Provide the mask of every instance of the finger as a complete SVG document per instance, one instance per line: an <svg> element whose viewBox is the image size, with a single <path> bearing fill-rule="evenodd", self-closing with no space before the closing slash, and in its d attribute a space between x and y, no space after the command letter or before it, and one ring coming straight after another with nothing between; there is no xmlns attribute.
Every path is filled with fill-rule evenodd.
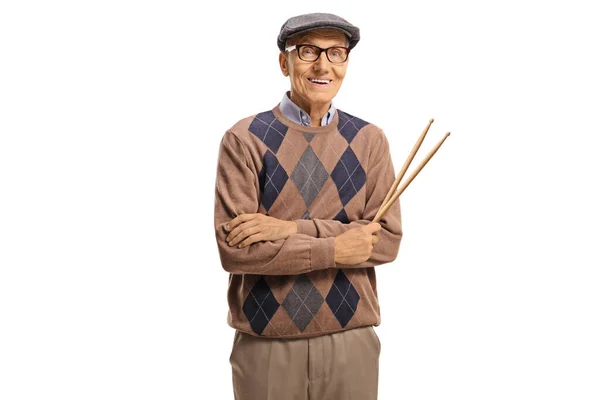
<svg viewBox="0 0 600 400"><path fill-rule="evenodd" d="M369 233L377 232L377 231L381 230L381 226L379 223L375 222L372 222L362 228Z"/></svg>
<svg viewBox="0 0 600 400"><path fill-rule="evenodd" d="M378 242L379 240L379 238L375 235L373 235L372 238L372 244L374 244Z"/></svg>
<svg viewBox="0 0 600 400"><path fill-rule="evenodd" d="M226 241L230 241L236 237L241 231L250 227L255 226L259 224L259 221L254 220L250 220L252 221L245 222L241 224L232 230L228 235L226 239Z"/></svg>
<svg viewBox="0 0 600 400"><path fill-rule="evenodd" d="M251 244L262 240L262 235L260 234L253 234L247 238L239 244L238 248L243 248L248 246Z"/></svg>
<svg viewBox="0 0 600 400"><path fill-rule="evenodd" d="M239 215L233 219L226 225L226 229L231 230L235 228L240 223L248 221L254 218L255 218L256 214L250 214L244 213Z"/></svg>
<svg viewBox="0 0 600 400"><path fill-rule="evenodd" d="M249 226L251 227L246 227L240 231L240 233L235 237L231 240L229 244L232 246L234 246L251 235L257 233L261 231L261 227L259 226Z"/></svg>
<svg viewBox="0 0 600 400"><path fill-rule="evenodd" d="M235 228L238 224L242 222L242 221L245 217L246 214L240 214L230 221L225 227L227 230L231 230Z"/></svg>
<svg viewBox="0 0 600 400"><path fill-rule="evenodd" d="M228 244L231 246L235 246L252 235L257 233L261 233L259 231L259 227L252 227L254 228L250 228L243 231L235 238Z"/></svg>

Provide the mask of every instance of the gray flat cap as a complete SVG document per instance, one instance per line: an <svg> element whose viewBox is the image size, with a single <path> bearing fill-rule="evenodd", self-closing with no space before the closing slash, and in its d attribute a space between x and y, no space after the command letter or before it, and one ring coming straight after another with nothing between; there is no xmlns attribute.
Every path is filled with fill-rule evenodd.
<svg viewBox="0 0 600 400"><path fill-rule="evenodd" d="M310 13L289 18L282 26L277 39L278 46L281 51L285 51L285 43L288 38L314 30L319 29L335 29L343 32L349 39L349 46L351 50L357 44L360 39L360 33L359 28L351 24L344 19L336 15L327 13Z"/></svg>

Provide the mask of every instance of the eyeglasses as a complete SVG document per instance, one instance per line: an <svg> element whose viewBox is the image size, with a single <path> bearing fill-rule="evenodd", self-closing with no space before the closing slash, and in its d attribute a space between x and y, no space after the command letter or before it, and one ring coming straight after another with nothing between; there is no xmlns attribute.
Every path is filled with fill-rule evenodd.
<svg viewBox="0 0 600 400"><path fill-rule="evenodd" d="M284 49L289 52L295 49L298 51L299 58L303 61L314 62L321 56L321 52L325 52L327 58L331 63L338 64L344 63L347 59L350 51L350 49L346 47L332 47L324 49L314 45L306 44L297 44Z"/></svg>

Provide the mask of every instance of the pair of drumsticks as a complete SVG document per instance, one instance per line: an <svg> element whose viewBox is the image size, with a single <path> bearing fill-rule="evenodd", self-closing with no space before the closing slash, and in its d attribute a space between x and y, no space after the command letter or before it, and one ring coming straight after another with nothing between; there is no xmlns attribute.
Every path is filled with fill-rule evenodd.
<svg viewBox="0 0 600 400"><path fill-rule="evenodd" d="M402 185L400 189L396 190L399 184L422 143L434 119L432 118L417 141L402 168L388 192L373 221L374 222L378 222L391 206L414 179L441 146L450 133L449 131L426 156L416 169Z"/></svg>

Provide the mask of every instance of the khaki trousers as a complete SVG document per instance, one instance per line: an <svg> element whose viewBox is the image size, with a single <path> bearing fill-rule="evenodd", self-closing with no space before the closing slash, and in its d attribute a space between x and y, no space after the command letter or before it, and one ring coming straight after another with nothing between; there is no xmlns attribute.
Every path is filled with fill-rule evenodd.
<svg viewBox="0 0 600 400"><path fill-rule="evenodd" d="M230 359L235 400L377 400L379 357L382 347L372 325L349 330L311 338L289 339L263 338L247 334L236 330Z"/></svg>

